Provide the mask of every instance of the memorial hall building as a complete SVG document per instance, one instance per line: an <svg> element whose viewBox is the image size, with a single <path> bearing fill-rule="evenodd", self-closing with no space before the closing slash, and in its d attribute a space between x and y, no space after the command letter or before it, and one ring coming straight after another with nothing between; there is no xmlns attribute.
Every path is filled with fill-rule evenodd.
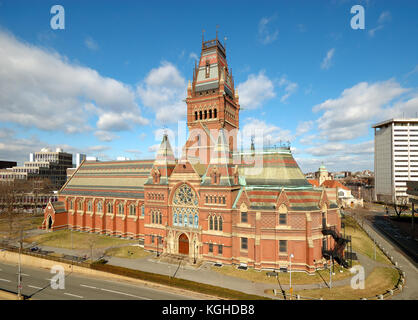
<svg viewBox="0 0 418 320"><path fill-rule="evenodd" d="M326 263L331 255L343 263L345 243L340 234L341 221L336 199L330 199L324 189L312 186L306 179L292 155L289 147L267 148L254 148L244 151L237 146L240 107L238 93L234 86L234 80L227 63L225 48L217 38L209 41L202 41L200 61L194 68L192 81L188 84L186 100L187 106L187 122L189 134L180 156L177 160L167 135L163 137L155 159L131 161L83 161L59 192L58 201L49 203L45 209L42 228L48 230L70 229L140 240L146 250L157 252L162 256L182 257L192 263L204 261L226 264L239 264L258 269L273 269L288 268L291 259L292 270L312 272Z"/></svg>

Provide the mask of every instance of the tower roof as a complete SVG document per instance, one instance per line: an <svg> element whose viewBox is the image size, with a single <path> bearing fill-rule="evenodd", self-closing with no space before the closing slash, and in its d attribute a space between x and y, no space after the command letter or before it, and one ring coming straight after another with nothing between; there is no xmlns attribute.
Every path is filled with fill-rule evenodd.
<svg viewBox="0 0 418 320"><path fill-rule="evenodd" d="M151 170L151 174L146 184L152 183L153 179L152 178L153 170L157 170L160 176L160 180L159 184L168 184L168 178L171 174L176 164L176 160L170 143L167 134L164 134L163 138L157 153L156 158L153 165L153 169Z"/></svg>
<svg viewBox="0 0 418 320"><path fill-rule="evenodd" d="M201 54L198 65L195 66L193 78L193 89L196 94L207 91L221 89L231 96L234 96L234 89L233 78L228 68L226 57L226 52L225 48L217 38L212 40L202 42Z"/></svg>

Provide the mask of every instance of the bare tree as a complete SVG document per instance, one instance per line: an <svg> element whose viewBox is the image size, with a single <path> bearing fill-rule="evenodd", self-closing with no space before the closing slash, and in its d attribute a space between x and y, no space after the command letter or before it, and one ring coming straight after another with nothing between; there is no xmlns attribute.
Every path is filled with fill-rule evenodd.
<svg viewBox="0 0 418 320"><path fill-rule="evenodd" d="M407 199L408 198L400 198L399 200L395 201L394 206L395 213L396 213L398 218L400 218L401 213L408 210Z"/></svg>
<svg viewBox="0 0 418 320"><path fill-rule="evenodd" d="M92 235L89 235L87 242L90 249L90 260L92 264L94 262L93 255L93 249L97 241L97 237L95 235L91 234Z"/></svg>

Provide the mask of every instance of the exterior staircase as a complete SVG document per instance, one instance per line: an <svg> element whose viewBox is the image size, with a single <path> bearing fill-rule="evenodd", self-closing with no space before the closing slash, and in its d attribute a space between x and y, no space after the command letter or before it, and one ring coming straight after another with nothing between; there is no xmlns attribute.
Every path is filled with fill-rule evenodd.
<svg viewBox="0 0 418 320"><path fill-rule="evenodd" d="M332 259L336 261L340 265L346 268L350 268L350 264L347 260L345 256L345 249L348 243L351 249L351 237L348 236L346 237L343 236L337 231L335 226L328 227L325 223L323 223L322 234L325 235L331 235L335 241L335 245L333 249L329 250L325 248L322 249L322 254L327 260Z"/></svg>

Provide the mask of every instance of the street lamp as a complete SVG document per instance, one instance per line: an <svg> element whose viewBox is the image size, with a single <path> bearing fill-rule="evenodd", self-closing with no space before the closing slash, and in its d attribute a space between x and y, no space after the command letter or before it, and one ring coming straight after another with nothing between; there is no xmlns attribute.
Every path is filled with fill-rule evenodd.
<svg viewBox="0 0 418 320"><path fill-rule="evenodd" d="M194 264L196 264L196 241L194 238Z"/></svg>
<svg viewBox="0 0 418 320"><path fill-rule="evenodd" d="M292 293L293 289L292 291L291 278L291 259L295 256L292 254L291 253L289 257L290 259L289 265L290 273L290 290L289 288L290 294L290 300L292 297Z"/></svg>

